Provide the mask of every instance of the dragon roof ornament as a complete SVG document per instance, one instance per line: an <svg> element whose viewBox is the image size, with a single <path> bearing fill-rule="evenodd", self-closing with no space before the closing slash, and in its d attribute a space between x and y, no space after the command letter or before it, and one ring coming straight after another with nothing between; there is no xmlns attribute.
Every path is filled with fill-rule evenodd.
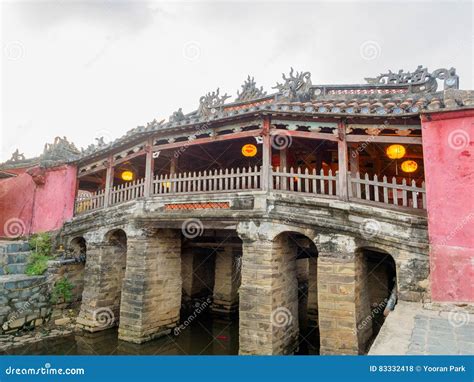
<svg viewBox="0 0 474 382"><path fill-rule="evenodd" d="M27 160L26 159L24 154L19 152L19 150L18 148L12 153L11 158L5 163L13 163L23 161Z"/></svg>
<svg viewBox="0 0 474 382"><path fill-rule="evenodd" d="M213 114L224 105L226 99L231 97L226 94L220 96L219 92L221 91L218 87L216 91L210 92L200 98L199 103L198 114L201 116L208 117Z"/></svg>
<svg viewBox="0 0 474 382"><path fill-rule="evenodd" d="M396 73L390 71L373 78L365 78L368 84L373 85L409 85L411 92L435 92L437 89L437 79L444 80L444 89L459 89L459 79L455 68L445 69L439 69L429 73L427 69L419 65L413 73L400 70Z"/></svg>
<svg viewBox="0 0 474 382"><path fill-rule="evenodd" d="M179 122L185 119L184 113L182 112L182 108L179 108L177 111L173 112L173 113L169 118L169 122L173 123L174 122Z"/></svg>
<svg viewBox="0 0 474 382"><path fill-rule="evenodd" d="M289 101L298 101L302 102L310 100L312 96L312 91L311 72L297 72L294 75L294 70L291 66L291 68L288 78L283 72L282 77L284 81L284 84L277 83L273 89L277 89L281 96L285 99Z"/></svg>
<svg viewBox="0 0 474 382"><path fill-rule="evenodd" d="M64 160L73 160L77 158L80 152L72 142L69 142L65 136L62 138L57 136L52 144L46 143L44 147L43 153L39 159L43 162L52 162Z"/></svg>
<svg viewBox="0 0 474 382"><path fill-rule="evenodd" d="M242 92L237 91L237 96L236 101L240 102L241 101L247 101L260 98L266 96L267 93L263 91L263 87L257 88L256 83L254 80L254 77L250 77L250 75L248 75L247 79L241 87L242 88Z"/></svg>

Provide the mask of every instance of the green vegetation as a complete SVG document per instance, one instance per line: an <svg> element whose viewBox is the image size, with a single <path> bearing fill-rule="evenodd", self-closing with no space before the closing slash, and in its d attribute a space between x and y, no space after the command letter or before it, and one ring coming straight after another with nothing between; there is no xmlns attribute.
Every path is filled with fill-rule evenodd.
<svg viewBox="0 0 474 382"><path fill-rule="evenodd" d="M72 298L72 292L74 285L66 278L68 277L63 277L55 283L53 290L51 294L51 302L54 304L64 302L70 302Z"/></svg>
<svg viewBox="0 0 474 382"><path fill-rule="evenodd" d="M47 262L51 259L50 255L52 246L50 234L46 233L40 233L31 236L29 240L29 244L32 251L25 273L32 276L37 275L42 275L47 269Z"/></svg>
<svg viewBox="0 0 474 382"><path fill-rule="evenodd" d="M51 236L47 233L40 233L31 236L28 242L32 251L40 255L48 256L51 254L52 246Z"/></svg>

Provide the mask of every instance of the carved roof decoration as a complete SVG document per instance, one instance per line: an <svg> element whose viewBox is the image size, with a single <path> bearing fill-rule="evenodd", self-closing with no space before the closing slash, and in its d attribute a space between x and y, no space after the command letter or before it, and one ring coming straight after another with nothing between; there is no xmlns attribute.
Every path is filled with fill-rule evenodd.
<svg viewBox="0 0 474 382"><path fill-rule="evenodd" d="M199 107L197 113L200 116L209 117L214 114L221 109L227 99L232 97L225 94L220 97L220 90L218 87L216 91L210 92L200 98L199 103Z"/></svg>
<svg viewBox="0 0 474 382"><path fill-rule="evenodd" d="M297 72L294 75L294 69L291 67L288 78L283 72L282 77L285 82L281 84L277 82L276 86L272 89L277 89L280 94L277 95L277 99L281 98L285 99L289 101L297 101L302 102L311 100L312 94L311 72Z"/></svg>
<svg viewBox="0 0 474 382"><path fill-rule="evenodd" d="M377 85L409 85L409 92L433 92L437 90L437 79L444 81L444 89L459 89L459 78L454 67L449 68L451 69L438 69L431 73L428 72L428 69L419 65L413 73L400 70L396 74L389 70L389 72L378 76L374 78L365 78L368 84Z"/></svg>
<svg viewBox="0 0 474 382"><path fill-rule="evenodd" d="M43 152L39 157L29 158L25 158L25 155L19 152L17 148L9 160L0 165L1 168L17 168L34 166L38 165L41 167L52 167L74 161L80 158L80 152L73 143L69 142L66 137L56 137L52 143L46 143L44 147Z"/></svg>
<svg viewBox="0 0 474 382"><path fill-rule="evenodd" d="M256 83L253 76L251 78L249 74L243 85L241 85L242 90L241 94L238 90L237 93L236 102L247 101L257 99L264 97L267 93L263 91L263 87L257 88Z"/></svg>
<svg viewBox="0 0 474 382"><path fill-rule="evenodd" d="M253 77L248 76L234 102L225 103L230 98L227 94L221 95L219 89L200 97L198 109L185 114L181 108L172 114L167 122L154 120L143 126L139 126L130 130L123 136L107 144L99 138L85 149L81 149L79 161L84 164L105 155L112 150L123 150L144 141L158 131L171 131L207 125L210 121L222 121L245 117L257 118L260 113L278 115L282 113L289 115L354 117L355 116L383 118L416 117L421 113L474 107L474 91L458 90L459 78L454 68L436 70L431 73L420 65L414 72L399 71L395 73L390 71L373 78L366 78L367 83L346 85L313 85L310 72L299 72L291 68L289 74L282 74L283 81L275 86L276 92L268 95L264 92L262 87L258 88ZM437 80L444 81L444 91L437 91ZM21 154L17 159L21 162Z"/></svg>

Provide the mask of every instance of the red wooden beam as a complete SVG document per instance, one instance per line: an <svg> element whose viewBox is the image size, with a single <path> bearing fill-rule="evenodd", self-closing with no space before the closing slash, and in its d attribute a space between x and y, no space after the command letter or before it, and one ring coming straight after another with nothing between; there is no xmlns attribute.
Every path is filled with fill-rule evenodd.
<svg viewBox="0 0 474 382"><path fill-rule="evenodd" d="M228 140L232 140L249 137L253 137L260 136L262 132L261 128L256 130L247 131L241 132L228 134L219 136L202 138L198 138L191 141L187 141L171 143L160 145L156 145L152 147L153 151L160 150L170 149L183 147L187 147L193 145L206 144Z"/></svg>

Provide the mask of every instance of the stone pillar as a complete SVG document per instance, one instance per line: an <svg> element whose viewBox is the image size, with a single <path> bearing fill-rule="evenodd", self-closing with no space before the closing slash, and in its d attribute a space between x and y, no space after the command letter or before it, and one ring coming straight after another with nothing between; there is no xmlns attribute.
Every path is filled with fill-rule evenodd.
<svg viewBox="0 0 474 382"><path fill-rule="evenodd" d="M309 257L308 260L308 303L307 308L308 324L310 328L318 327L318 291L317 268L317 257Z"/></svg>
<svg viewBox="0 0 474 382"><path fill-rule="evenodd" d="M77 327L92 332L103 330L115 326L119 316L121 293L124 267L126 262L127 250L122 245L105 242L94 242L87 240L87 257L84 274L84 287L82 298L81 310L77 320Z"/></svg>
<svg viewBox="0 0 474 382"><path fill-rule="evenodd" d="M372 327L370 321L367 325L367 320L370 316L370 306L368 302L368 292L364 285L366 281L366 276L364 272L361 258L355 255L356 247L353 238L342 235L321 235L318 250L318 284L319 322L321 343L320 344L320 354L358 354L363 353L367 338L370 337Z"/></svg>
<svg viewBox="0 0 474 382"><path fill-rule="evenodd" d="M213 295L213 303L211 309L214 314L227 316L230 315L238 310L238 291L240 284L241 273L240 265L241 257L238 256L241 249L227 247L222 251L217 252L215 263L215 279Z"/></svg>
<svg viewBox="0 0 474 382"><path fill-rule="evenodd" d="M122 296L120 318L119 339L136 343L141 343L168 333L178 323L181 304L181 292L182 288L181 273L181 239L179 231L171 230L159 230L155 232L140 232L128 239L128 246L127 265Z"/></svg>
<svg viewBox="0 0 474 382"><path fill-rule="evenodd" d="M243 242L242 271L242 281L240 289L240 312L239 321L240 354L259 354L263 355L278 354L291 354L296 350L298 338L298 289L296 273L296 249L293 242L288 240L287 236L283 234L274 239L264 235L260 235L255 232L256 227L252 224L241 224L238 229L239 234Z"/></svg>
<svg viewBox="0 0 474 382"><path fill-rule="evenodd" d="M193 292L192 287L193 289L193 267L194 255L191 249L183 249L181 257L181 267L182 289L182 299L184 303L189 302L192 298Z"/></svg>

